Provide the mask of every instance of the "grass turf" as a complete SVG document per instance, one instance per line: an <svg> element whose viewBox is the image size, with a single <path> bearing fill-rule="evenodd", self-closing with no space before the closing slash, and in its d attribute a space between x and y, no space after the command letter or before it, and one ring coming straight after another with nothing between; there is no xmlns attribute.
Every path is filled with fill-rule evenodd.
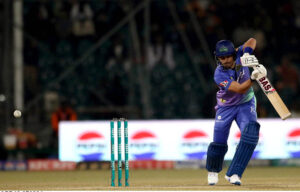
<svg viewBox="0 0 300 192"><path fill-rule="evenodd" d="M188 190L196 190L215 191L220 190L259 191L263 190L282 191L300 190L300 167L253 167L247 168L242 179L242 186L235 186L228 183L224 178L225 170L223 170L219 176L219 183L215 186L207 186L207 173L205 169L195 170L186 169L180 170L130 170L130 187L110 187L110 170L71 171L63 172L65 171L31 172L0 172L0 190L59 190L68 191L75 190L79 191L86 190L110 190L126 190L133 191L138 190L142 191L149 190L181 191ZM124 171L123 173L123 185L124 183Z"/></svg>

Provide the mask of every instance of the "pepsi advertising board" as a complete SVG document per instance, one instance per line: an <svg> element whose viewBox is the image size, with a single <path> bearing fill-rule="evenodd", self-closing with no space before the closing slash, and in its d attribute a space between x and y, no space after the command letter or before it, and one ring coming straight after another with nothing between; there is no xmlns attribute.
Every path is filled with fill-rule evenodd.
<svg viewBox="0 0 300 192"><path fill-rule="evenodd" d="M129 160L169 160L176 161L201 159L205 159L207 148L213 137L213 132L214 120L158 120L132 121L128 120L128 127L129 149ZM59 124L59 159L62 161L72 161L76 162L87 161L110 161L110 121L64 121ZM259 119L258 121L261 125L258 145L255 150L252 158L257 159L271 159L300 158L300 119L290 119L283 121L279 119ZM233 122L228 141L228 151L224 159L232 159L237 145L238 145L241 134L236 124ZM122 132L122 149L124 149L124 133ZM117 138L115 137L115 152L117 152ZM124 150L122 150L122 155L124 160ZM115 159L117 159L117 153L115 153ZM115 135L117 130L115 125ZM122 124L122 130L123 132L123 122Z"/></svg>

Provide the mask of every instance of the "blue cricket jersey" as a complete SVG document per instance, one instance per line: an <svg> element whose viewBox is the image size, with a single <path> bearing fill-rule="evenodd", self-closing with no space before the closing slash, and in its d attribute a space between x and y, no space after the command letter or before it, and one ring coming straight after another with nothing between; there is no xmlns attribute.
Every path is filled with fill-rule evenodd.
<svg viewBox="0 0 300 192"><path fill-rule="evenodd" d="M241 84L250 78L250 73L248 67L244 67L241 65L240 58L243 54L243 46L239 46L236 56L235 64L235 68L233 69L226 69L221 65L218 66L215 71L214 76L214 80L218 86L219 90L216 95L217 103L216 109L223 106L230 106L237 105L250 101L254 96L254 92L251 86L248 91L244 94L235 93L235 92L228 91L228 89L232 81L236 81Z"/></svg>

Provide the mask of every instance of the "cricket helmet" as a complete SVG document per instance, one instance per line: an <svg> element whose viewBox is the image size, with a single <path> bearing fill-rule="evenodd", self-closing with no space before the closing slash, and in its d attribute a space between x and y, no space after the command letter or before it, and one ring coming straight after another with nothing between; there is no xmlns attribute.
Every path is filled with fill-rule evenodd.
<svg viewBox="0 0 300 192"><path fill-rule="evenodd" d="M236 54L236 52L234 46L232 42L228 40L222 40L218 41L216 45L215 56L217 57L233 55L234 57Z"/></svg>

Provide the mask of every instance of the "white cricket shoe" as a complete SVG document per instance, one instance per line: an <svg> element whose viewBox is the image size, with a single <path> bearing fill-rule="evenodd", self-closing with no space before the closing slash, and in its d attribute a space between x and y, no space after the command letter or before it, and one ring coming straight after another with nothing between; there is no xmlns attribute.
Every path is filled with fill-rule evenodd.
<svg viewBox="0 0 300 192"><path fill-rule="evenodd" d="M232 184L237 185L241 185L241 181L238 175L236 174L235 174L230 177L226 175L225 174L225 179L231 183Z"/></svg>
<svg viewBox="0 0 300 192"><path fill-rule="evenodd" d="M210 185L214 185L218 183L218 173L216 172L208 172L208 184Z"/></svg>

